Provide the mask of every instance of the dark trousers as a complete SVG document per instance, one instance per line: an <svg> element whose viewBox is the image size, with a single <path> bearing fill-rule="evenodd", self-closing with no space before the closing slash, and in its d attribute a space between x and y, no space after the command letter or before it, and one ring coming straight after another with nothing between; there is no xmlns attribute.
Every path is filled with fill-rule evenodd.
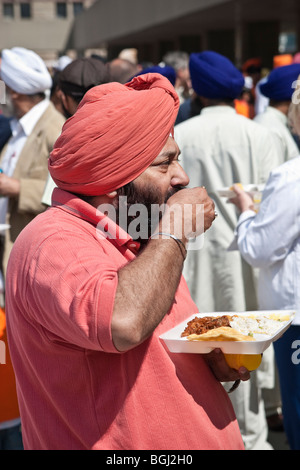
<svg viewBox="0 0 300 470"><path fill-rule="evenodd" d="M282 337L274 343L275 356L278 368L282 401L282 407L284 422L284 426L291 450L300 450L300 326L294 326L292 325Z"/></svg>
<svg viewBox="0 0 300 470"><path fill-rule="evenodd" d="M0 431L0 451L3 450L23 450L22 436L21 431L21 427L22 426L18 425L13 427L1 430Z"/></svg>

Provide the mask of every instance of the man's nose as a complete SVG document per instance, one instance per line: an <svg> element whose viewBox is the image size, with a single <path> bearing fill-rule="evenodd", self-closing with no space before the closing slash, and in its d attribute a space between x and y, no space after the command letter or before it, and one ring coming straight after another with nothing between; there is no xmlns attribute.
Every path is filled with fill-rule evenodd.
<svg viewBox="0 0 300 470"><path fill-rule="evenodd" d="M187 186L189 183L189 178L185 171L182 167L179 162L176 162L174 169L174 172L172 176L171 183L172 186L176 186L180 185L183 186Z"/></svg>

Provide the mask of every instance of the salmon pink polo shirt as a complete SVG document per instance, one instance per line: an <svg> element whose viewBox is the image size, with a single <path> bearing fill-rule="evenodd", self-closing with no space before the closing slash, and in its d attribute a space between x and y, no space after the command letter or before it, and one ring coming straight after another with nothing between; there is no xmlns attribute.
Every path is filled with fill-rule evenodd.
<svg viewBox="0 0 300 470"><path fill-rule="evenodd" d="M7 275L6 308L10 351L15 371L25 450L88 450L92 449L115 450L151 450L244 449L243 442L231 403L223 387L215 378L200 354L170 354L160 340L158 336L197 312L184 280L180 282L172 307L150 338L135 348L125 353L118 352L114 346L111 333L111 321L119 270L137 255L136 245L130 237L106 218L106 229L118 233L118 239L109 239L96 226L103 224L103 214L70 193L55 188L52 207L38 216L24 229L15 242L9 262Z"/></svg>

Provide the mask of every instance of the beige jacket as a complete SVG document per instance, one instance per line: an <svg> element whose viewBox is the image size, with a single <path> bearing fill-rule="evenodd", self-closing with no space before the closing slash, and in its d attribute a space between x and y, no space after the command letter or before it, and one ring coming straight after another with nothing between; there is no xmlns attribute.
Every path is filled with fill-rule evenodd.
<svg viewBox="0 0 300 470"><path fill-rule="evenodd" d="M12 178L20 179L20 193L18 198L10 198L7 216L7 223L11 227L6 233L3 259L2 260L4 273L5 275L8 258L14 242L21 231L36 215L44 211L45 207L41 202L48 174L48 158L55 142L61 132L65 119L55 108L51 102L39 120L28 138L20 155ZM6 145L0 154L0 166L6 150Z"/></svg>

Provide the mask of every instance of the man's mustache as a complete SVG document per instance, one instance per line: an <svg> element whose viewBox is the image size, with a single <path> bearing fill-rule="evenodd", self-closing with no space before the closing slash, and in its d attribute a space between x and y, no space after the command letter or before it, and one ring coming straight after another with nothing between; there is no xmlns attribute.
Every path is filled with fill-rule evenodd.
<svg viewBox="0 0 300 470"><path fill-rule="evenodd" d="M178 185L174 187L171 190L170 189L166 195L165 200L164 202L166 203L168 199L179 191L187 188L185 187L187 186L180 185Z"/></svg>

